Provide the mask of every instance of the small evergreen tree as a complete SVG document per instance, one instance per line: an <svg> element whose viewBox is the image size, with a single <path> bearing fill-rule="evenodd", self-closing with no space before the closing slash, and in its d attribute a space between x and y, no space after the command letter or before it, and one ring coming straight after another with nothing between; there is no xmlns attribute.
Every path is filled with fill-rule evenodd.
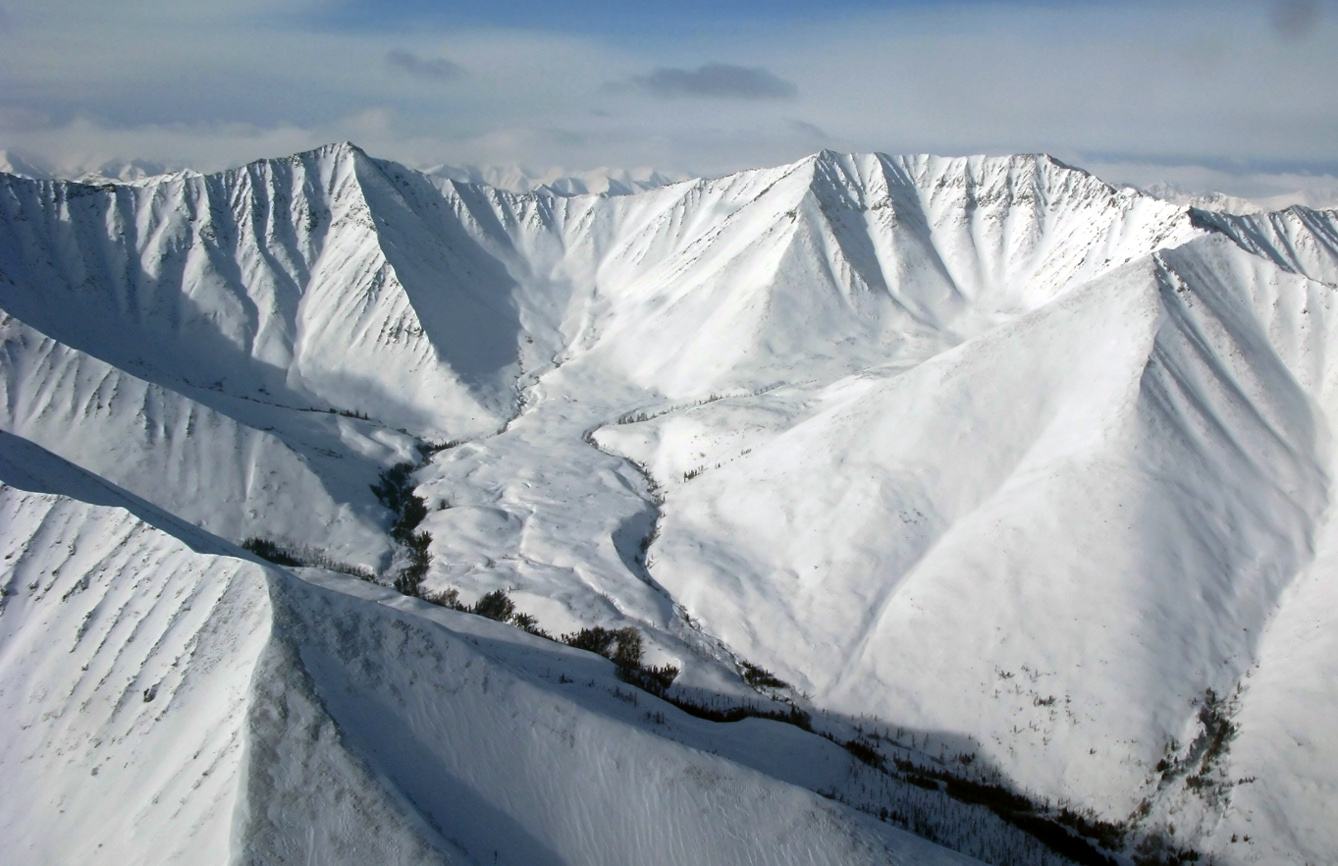
<svg viewBox="0 0 1338 866"><path fill-rule="evenodd" d="M481 597L471 612L477 615L501 622L505 622L509 620L514 612L515 606L505 590L495 590Z"/></svg>

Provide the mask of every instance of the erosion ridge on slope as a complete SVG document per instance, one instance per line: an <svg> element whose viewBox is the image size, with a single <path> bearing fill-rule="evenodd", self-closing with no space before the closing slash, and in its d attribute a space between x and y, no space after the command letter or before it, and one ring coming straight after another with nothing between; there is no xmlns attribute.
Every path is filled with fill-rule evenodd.
<svg viewBox="0 0 1338 866"><path fill-rule="evenodd" d="M745 700L738 661L756 661L799 687L812 708L921 732L925 760L966 747L1020 788L1160 837L1174 824L1180 841L1229 861L1329 858L1338 848L1320 819L1335 803L1333 745L1314 725L1338 704L1306 635L1334 633L1319 607L1328 539L1330 290L1338 254L1332 213L1296 209L1262 217L1205 214L1121 189L1043 156L944 158L822 153L791 165L615 196L520 194L416 173L343 144L214 175L100 186L4 177L0 211L0 307L5 308L5 428L234 543L256 534L329 550L389 575L398 560L370 486L380 470L450 440L415 476L433 554L425 591L507 589L551 631L632 624L646 633L652 658L683 668L676 689ZM354 844L337 834L303 850L295 825L259 819L299 808L306 774L332 772L392 829L377 857L479 857L487 837L456 829L402 762L434 751L383 752L401 711L341 713L322 691L314 594L274 577L286 610L252 689L255 748L290 742L297 724L343 745L296 755L285 777L253 778L249 845L272 860ZM525 827L535 846L506 857L590 860L595 850L516 801L512 783L468 773L467 787ZM1240 734L1210 762L1196 746L1214 713L1229 711ZM456 726L411 715L404 736L442 738ZM1279 729L1313 730L1294 756L1270 750ZM378 600L341 583L349 612ZM265 709L289 703L294 722Z"/></svg>

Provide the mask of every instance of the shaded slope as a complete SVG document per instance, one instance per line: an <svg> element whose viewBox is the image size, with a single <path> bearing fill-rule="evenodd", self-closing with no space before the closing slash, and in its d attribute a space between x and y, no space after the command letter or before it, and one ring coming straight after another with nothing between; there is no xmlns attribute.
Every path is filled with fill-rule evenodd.
<svg viewBox="0 0 1338 866"><path fill-rule="evenodd" d="M304 408L311 405L369 412L397 426L408 425L444 435L488 429L498 417L478 401L506 408L509 382L472 392L444 361L433 341L448 343L452 335L427 330L383 249L375 203L367 198L362 181L381 176L365 155L348 144L207 176L172 175L151 184L94 186L4 178L0 227L0 301L16 316L67 344L167 387L206 389ZM446 263L431 276L439 293L460 279ZM468 335L478 328L478 320L464 320L458 332Z"/></svg>
<svg viewBox="0 0 1338 866"><path fill-rule="evenodd" d="M289 659L303 670L340 733L338 738L421 822L420 826L476 862L547 863L959 863L974 862L861 817L806 791L655 734L634 704L630 687L617 687L604 662L459 614L431 613L419 602L399 613L374 602L374 591L351 587L366 600L288 580L276 586L278 616ZM594 690L537 673L554 665L589 679ZM339 800L336 790L317 793L314 803ZM318 812L306 790L296 808ZM334 742L323 739L312 748L335 748ZM256 764L252 771L271 775L271 767Z"/></svg>
<svg viewBox="0 0 1338 866"><path fill-rule="evenodd" d="M1196 223L1204 227L1227 235L1243 248L1288 270L1331 284L1338 284L1338 228L1335 224L1336 211L1319 211L1301 206L1294 206L1281 211L1243 215L1197 211L1192 213Z"/></svg>
<svg viewBox="0 0 1338 866"><path fill-rule="evenodd" d="M0 428L24 437L151 502L171 514L236 542L254 535L274 536L325 547L375 563L384 552L371 493L339 477L339 467L321 466L327 478L321 478L305 458L272 433L250 427L178 393L150 383L60 343L0 311ZM342 501L334 500L327 485L338 493Z"/></svg>

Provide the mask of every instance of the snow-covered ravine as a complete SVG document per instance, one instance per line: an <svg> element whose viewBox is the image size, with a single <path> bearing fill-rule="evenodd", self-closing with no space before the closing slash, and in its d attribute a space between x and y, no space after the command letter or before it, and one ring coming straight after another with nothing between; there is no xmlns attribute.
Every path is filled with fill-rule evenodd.
<svg viewBox="0 0 1338 866"><path fill-rule="evenodd" d="M295 575L239 558L240 552L15 437L0 433L0 513L5 517L0 697L6 704L2 763L24 797L6 796L0 814L9 863L140 862L617 863L976 863L815 794L860 801L862 787L881 785L880 803L897 805L952 844L1041 864L1060 863L1042 845L978 807L966 807L867 769L836 744L781 723L758 720L726 725L695 719L620 681L607 661L475 616L445 610L351 578L308 568Z"/></svg>
<svg viewBox="0 0 1338 866"><path fill-rule="evenodd" d="M1325 862L1338 858L1338 743L1325 722L1337 712L1331 487L1338 215L1303 209L1243 216L1181 209L1040 156L962 159L821 153L791 165L607 196L509 192L417 174L344 144L219 174L96 186L0 177L0 462L4 594L0 617L0 757L38 796L0 799L0 833L23 862L767 862L957 862L957 856L899 828L992 862L1128 861L1169 862L1191 850L1226 862ZM679 668L667 698L717 709L748 705L791 721L697 719L622 680L608 660L389 588L413 556L372 486L394 464L411 464L427 555L423 599L456 589L465 605L499 589L553 636L592 626L641 632L645 665ZM256 536L377 581L263 563L236 545ZM790 686L765 687L745 662L771 671Z"/></svg>

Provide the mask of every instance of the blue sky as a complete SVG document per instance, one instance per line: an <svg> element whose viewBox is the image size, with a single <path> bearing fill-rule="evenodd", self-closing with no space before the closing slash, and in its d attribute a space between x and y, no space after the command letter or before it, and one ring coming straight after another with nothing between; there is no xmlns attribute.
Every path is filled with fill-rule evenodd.
<svg viewBox="0 0 1338 866"><path fill-rule="evenodd" d="M335 0L103 0L0 0L0 145L65 167L133 157L210 169L344 139L410 164L460 163L580 168L651 166L695 175L792 160L821 148L946 153L1045 151L1088 167L1118 167L1136 181L1158 176L1251 177L1263 172L1335 173L1338 158L1338 0L1176 0L1172 2L812 2L543 3L526 0L463 0L459 2Z"/></svg>
<svg viewBox="0 0 1338 866"><path fill-rule="evenodd" d="M806 0L730 2L703 0L682 0L670 3L615 2L611 1L560 3L531 0L461 0L457 2L435 2L431 0L388 0L382 4L365 0L346 0L310 14L309 23L364 31L433 28L481 27L548 30L560 32L660 38L670 35L689 38L706 27L756 28L761 23L827 21L872 12L940 6L929 2L858 0L835 0L819 4Z"/></svg>

